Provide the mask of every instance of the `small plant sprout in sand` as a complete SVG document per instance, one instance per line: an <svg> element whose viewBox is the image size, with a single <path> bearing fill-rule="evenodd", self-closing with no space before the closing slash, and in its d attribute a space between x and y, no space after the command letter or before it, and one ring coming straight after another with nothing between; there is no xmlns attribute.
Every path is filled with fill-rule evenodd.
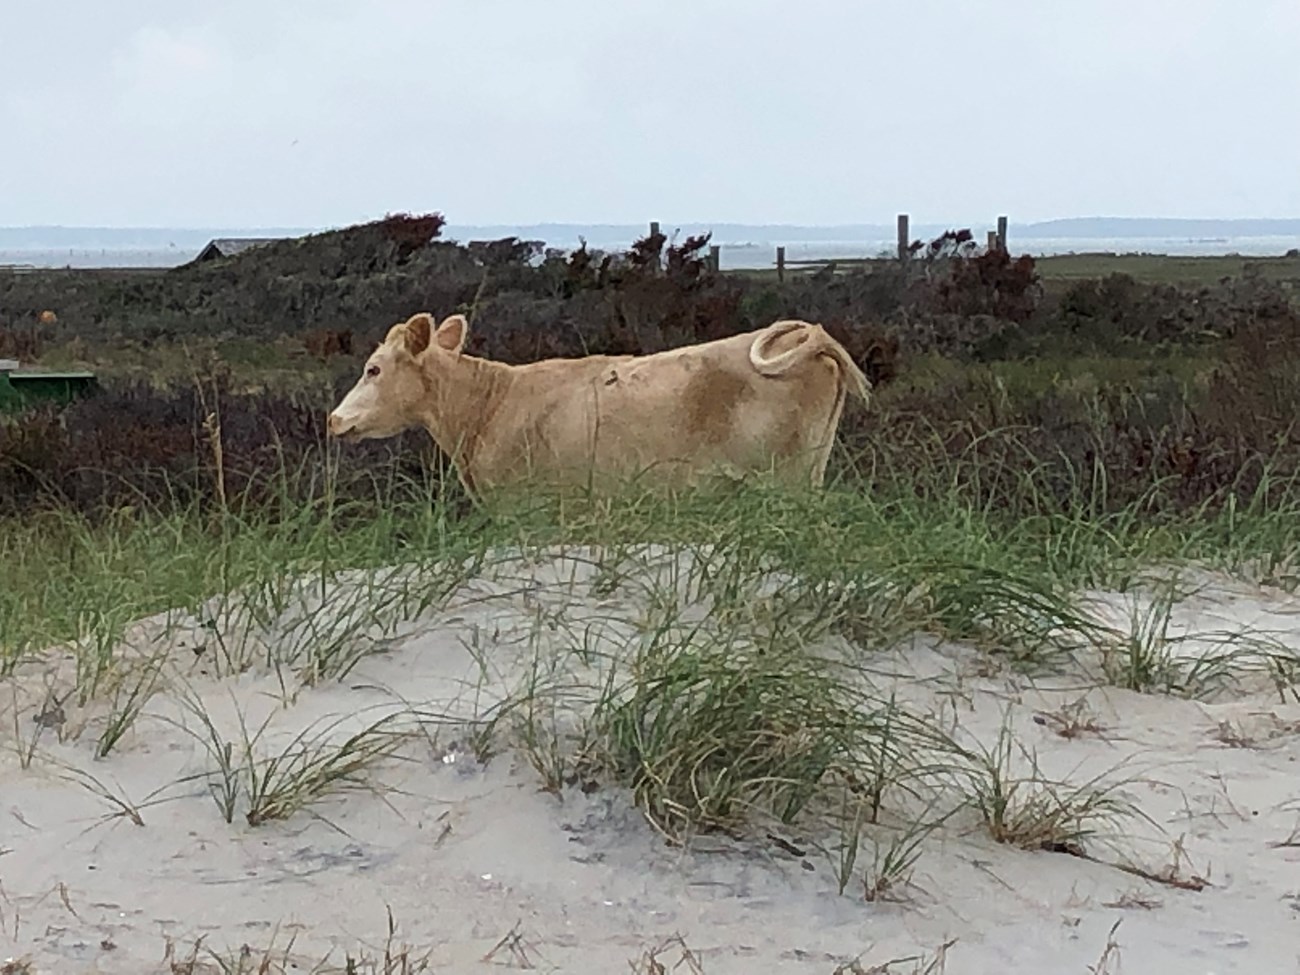
<svg viewBox="0 0 1300 975"><path fill-rule="evenodd" d="M915 867L923 852L922 847L927 838L944 824L945 817L930 821L922 820L894 832L887 841L872 837L872 859L865 867L862 876L863 899L869 902L907 900L907 889L915 887L912 878Z"/></svg>
<svg viewBox="0 0 1300 975"><path fill-rule="evenodd" d="M214 767L205 776L210 792L225 822L232 822L241 796L245 801L245 817L250 827L287 818L340 791L366 787L366 774L383 760L394 756L411 734L400 723L406 714L385 706L383 716L346 734L338 730L348 724L356 725L358 714L318 721L297 733L278 750L258 746L276 716L273 712L251 736L242 711L238 715L240 741L238 745L221 734L197 695L183 697L184 706L198 718L199 729L181 726L202 744Z"/></svg>
<svg viewBox="0 0 1300 975"><path fill-rule="evenodd" d="M573 783L579 775L578 762L586 746L581 711L573 699L590 694L590 688L558 674L543 672L550 669L535 652L525 677L526 686L505 702L492 717L489 735L505 727L508 741L525 756L541 780L543 790L559 796L565 786Z"/></svg>
<svg viewBox="0 0 1300 975"><path fill-rule="evenodd" d="M187 687L178 693L182 706L198 720L201 729L196 730L181 722L173 722L184 731L196 738L206 751L215 769L202 775L225 823L232 824L241 791L241 776L244 772L245 749L236 759L233 742L224 738L213 722L209 712L199 696ZM238 711L238 704L232 692L232 701Z"/></svg>
<svg viewBox="0 0 1300 975"><path fill-rule="evenodd" d="M963 776L970 806L977 811L992 840L1030 850L1047 850L1085 856L1085 843L1106 828L1116 829L1126 818L1146 818L1136 805L1116 794L1124 782L1105 782L1102 774L1080 784L1050 781L1041 774L1035 755L1014 741L1008 708L993 747L978 746L964 752L969 765ZM1027 767L1027 775L1016 772L1013 748L1021 754Z"/></svg>
<svg viewBox="0 0 1300 975"><path fill-rule="evenodd" d="M1209 698L1220 692L1238 688L1244 678L1256 674L1276 687L1282 703L1295 694L1294 677L1300 670L1300 652L1274 634L1243 628L1196 632L1171 633L1174 610L1182 596L1175 577L1157 583L1144 608L1136 597L1129 605L1129 628L1118 633L1118 639L1103 645L1103 668L1109 683L1137 692L1171 694L1191 698Z"/></svg>
<svg viewBox="0 0 1300 975"><path fill-rule="evenodd" d="M168 650L161 648L148 657L136 657L119 659L106 679L109 707L95 750L96 758L104 759L134 725L149 701L159 689L162 672L168 660Z"/></svg>
<svg viewBox="0 0 1300 975"><path fill-rule="evenodd" d="M838 852L832 863L840 895L859 880L862 898L869 902L885 901L902 902L908 900L914 869L922 854L924 841L957 809L951 810L947 815L930 819L926 817L938 800L937 796L921 815L908 818L903 826L896 828L879 825L867 826L863 817L868 808L864 802L850 800L846 794L845 805L853 808L841 811ZM872 856L859 875L856 870L864 844L870 846ZM889 833L888 840L881 838L881 833Z"/></svg>
<svg viewBox="0 0 1300 975"><path fill-rule="evenodd" d="M267 729L265 724L252 741L243 726L245 753L246 820L250 826L287 818L326 797L340 791L364 786L366 773L383 759L391 757L406 740L406 735L395 726L400 715L390 713L337 741L330 738L331 731L352 720L352 716L337 719L313 735L311 727L300 732L279 751L258 759L253 753L253 742Z"/></svg>
<svg viewBox="0 0 1300 975"><path fill-rule="evenodd" d="M1136 601L1130 605L1130 626L1121 636L1117 646L1108 648L1103 657L1103 665L1110 681L1120 687L1138 692L1167 691L1182 686L1178 665L1172 654L1169 632L1173 610L1179 598L1172 582L1158 587L1144 611Z"/></svg>

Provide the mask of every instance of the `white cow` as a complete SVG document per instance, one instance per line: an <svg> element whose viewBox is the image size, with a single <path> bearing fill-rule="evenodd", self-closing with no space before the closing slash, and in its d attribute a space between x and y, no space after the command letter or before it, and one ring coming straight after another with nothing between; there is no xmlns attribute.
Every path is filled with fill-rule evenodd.
<svg viewBox="0 0 1300 975"><path fill-rule="evenodd" d="M345 440L389 437L422 426L452 460L466 489L476 500L511 487L604 488L636 477L655 486L690 487L713 475L743 476L747 472L772 472L781 483L820 488L848 392L867 403L872 385L841 345L818 324L785 319L760 330L648 355L591 356L512 365L463 354L468 325L464 315L451 315L436 327L430 314L421 313L393 326L368 360L360 379L327 418L330 435Z"/></svg>

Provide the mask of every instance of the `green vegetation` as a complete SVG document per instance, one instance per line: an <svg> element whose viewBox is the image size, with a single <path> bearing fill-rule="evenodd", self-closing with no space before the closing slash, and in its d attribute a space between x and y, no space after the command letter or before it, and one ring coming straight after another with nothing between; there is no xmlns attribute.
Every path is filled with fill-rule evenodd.
<svg viewBox="0 0 1300 975"><path fill-rule="evenodd" d="M858 883L875 898L901 883L924 835L969 807L999 842L1070 851L1136 812L1111 794L1117 783L1066 784L1014 766L1009 737L989 751L961 742L890 696L869 676L875 659L918 633L964 641L997 667L1038 675L1072 673L1150 692L1214 695L1245 669L1274 674L1283 694L1300 666L1300 653L1241 632L1217 669L1201 661L1196 676L1177 679L1159 628L1160 602L1127 632L1097 623L1078 601L1083 586L1136 587L1143 568L1175 561L1257 578L1261 554L1293 551L1300 526L1300 495L1268 506L1150 522L1135 508L1101 520L1059 512L1022 520L975 508L945 471L926 496L872 496L841 484L820 497L791 497L757 487L723 498L700 496L670 502L582 503L485 518L428 502L419 485L396 485L378 517L355 517L347 505L302 509L289 519L261 514L135 511L97 522L57 512L6 527L0 561L0 640L8 673L57 644L69 647L77 667L61 697L103 707L98 753L106 757L154 695L167 689L176 635L198 626L207 636L202 663L209 676L277 673L286 706L314 684L344 679L365 656L385 649L401 625L439 611L460 584L520 558L536 562L565 553L593 561L593 578L554 593L573 602L620 590L640 611L602 621L636 635L619 654L591 643L591 622L572 609L539 615L527 677L484 715L475 733L481 757L519 748L553 792L584 783L624 786L664 836L682 842L703 830L746 831L746 824L834 822L845 838L831 857L851 872L862 842L876 850ZM227 821L242 807L250 825L263 825L363 781L367 768L392 756L420 722L417 708L394 726L391 714L336 739L314 729L268 751L256 731L233 742L220 738L196 697L190 704L212 763L211 792ZM665 580L653 551L677 553L687 561ZM881 830L903 830L891 843L878 837ZM836 635L851 639L851 652L836 648ZM148 634L133 621L154 618Z"/></svg>
<svg viewBox="0 0 1300 975"><path fill-rule="evenodd" d="M1255 275L1271 281L1295 283L1300 281L1300 254L1274 257L1247 257L1231 255L1196 256L1175 256L1156 254L1081 253L1040 257L1035 262L1044 281L1073 281L1103 278L1112 274L1125 274L1143 283L1206 287L1216 284L1224 278Z"/></svg>
<svg viewBox="0 0 1300 975"><path fill-rule="evenodd" d="M1220 632L1215 653L1187 656L1169 627L1184 575L1208 570L1293 591L1300 585L1300 318L1290 300L1288 264L1187 290L1187 262L1143 265L1152 286L1071 257L1040 263L948 253L930 264L930 278L894 269L775 283L707 274L695 260L702 241L669 252L668 270L648 269L663 241L616 262L574 257L531 268L512 252L478 257L445 250L440 311L477 306L484 351L514 360L587 348L670 347L790 313L829 321L878 383L870 410L848 412L826 492L788 495L758 484L673 499L566 500L487 515L472 508L444 464L416 436L340 450L322 442L319 420L370 345L339 334L253 338L254 316L229 346L122 325L109 343L65 336L50 355L102 356L106 377L124 341L151 374L116 380L95 400L0 419L0 674L17 692L28 670L62 648L71 666L14 720L25 765L33 762L52 707L90 709L96 756L109 762L157 695L182 696L209 765L204 777L221 819L266 829L359 784L422 733L467 732L479 759L523 755L547 791L622 789L668 842L685 843L704 831L753 838L766 829L795 829L832 864L840 890L874 901L905 896L928 837L957 823L1004 845L1090 857L1142 816L1115 768L1074 783L1048 774L1007 723L996 742L971 741L955 719L917 707L879 668L922 636L961 646L988 673L1070 678L1147 693L1212 699L1252 675L1293 697L1300 653L1264 633ZM375 720L304 731L276 746L242 724L238 740L222 733L186 680L274 676L284 710L390 650L414 623L430 624L472 580L513 584L519 565L567 565L565 579L518 585L533 614L516 672L500 687L488 678L507 651L485 638L469 647L481 671L479 712L434 716L413 701ZM395 284L424 253L405 238L391 267L375 273L373 310L434 301ZM1085 598L1097 588L1131 597L1127 624L1102 621ZM278 311L285 277L259 270L256 296ZM210 319L233 314L237 290L202 299ZM1093 727L1085 715L1059 715L1058 735L1073 737ZM355 280L320 300L352 314Z"/></svg>
<svg viewBox="0 0 1300 975"><path fill-rule="evenodd" d="M1040 279L1048 285L1085 280L1098 280L1114 274L1124 275L1144 284L1210 287L1224 279L1249 275L1277 282L1294 284L1300 281L1300 253L1269 257L1233 255L1173 255L1146 253L1081 252L1035 257L1035 266ZM834 261L837 270L844 273L866 267L884 270L892 263L893 257ZM787 268L787 275L807 275L815 273L818 265L802 266L795 265ZM745 269L735 273L773 279L776 271L769 269Z"/></svg>

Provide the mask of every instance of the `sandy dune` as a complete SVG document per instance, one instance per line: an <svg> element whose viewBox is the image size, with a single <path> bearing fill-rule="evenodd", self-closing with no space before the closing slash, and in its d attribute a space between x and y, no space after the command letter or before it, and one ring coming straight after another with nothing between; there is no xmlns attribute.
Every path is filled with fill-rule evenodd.
<svg viewBox="0 0 1300 975"><path fill-rule="evenodd" d="M1079 782L1103 773L1133 779L1122 788L1151 821L1132 820L1088 851L1102 862L996 844L975 818L958 816L929 836L904 900L866 903L859 883L839 894L830 861L814 848L820 837L785 831L782 844L702 836L686 851L667 845L621 791L541 791L538 772L511 750L479 764L463 723L535 680L537 662L576 632L614 660L656 608L653 593L687 593L681 559L660 552L655 584L631 576L601 588L590 560L574 554L504 561L458 587L448 603L407 621L344 679L298 689L286 706L282 679L262 666L236 677L212 675L212 631L177 617L145 620L132 631L131 653L168 652L163 687L107 759L93 758L105 711L102 702L52 713L45 690L73 679L70 656L25 665L0 693L0 971L49 973L182 971L197 938L218 953L289 945L305 972L327 955L341 970L345 952L381 954L391 910L398 934L435 971L491 971L502 967L586 973L649 971L648 950L669 970L683 956L677 933L706 973L866 971L897 958L891 972L921 971L947 941L946 972L1096 972L1279 973L1300 971L1300 707L1286 702L1262 670L1210 702L1116 690L1071 673L1045 681L999 669L970 647L924 639L870 657L871 680L965 741L994 742L1008 707L1017 738L1049 778ZM255 749L270 755L308 727L343 735L389 713L417 734L371 772L372 786L326 797L286 819L249 827L240 809L227 825L201 776L214 766L194 714L180 702L186 686L228 741L269 722ZM1268 630L1280 645L1300 646L1300 599L1206 576L1170 617L1172 634ZM1127 596L1091 593L1097 612L1123 628L1134 617ZM599 683L608 664L575 663L571 657L550 676ZM140 825L123 816L80 775L89 775L139 810ZM1182 654L1214 650L1209 637L1180 644ZM707 617L707 606L680 604L681 616ZM1167 884L1119 868L1124 864L1175 881Z"/></svg>

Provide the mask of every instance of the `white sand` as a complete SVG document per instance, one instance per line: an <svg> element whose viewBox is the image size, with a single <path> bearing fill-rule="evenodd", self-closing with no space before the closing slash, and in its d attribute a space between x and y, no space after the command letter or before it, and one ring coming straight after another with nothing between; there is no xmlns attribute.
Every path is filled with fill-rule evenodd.
<svg viewBox="0 0 1300 975"><path fill-rule="evenodd" d="M907 901L866 903L857 884L839 896L830 864L797 832L783 834L809 855L703 837L687 853L667 846L622 793L542 793L536 771L511 752L481 767L449 728L434 728L373 773L378 789L333 795L281 822L226 825L202 780L181 781L212 766L202 746L174 722L194 723L174 691L182 673L224 734L238 740L236 703L252 730L272 719L258 749L267 753L313 723L340 716L356 728L407 702L424 712L469 717L523 685L531 661L569 633L616 648L654 608L646 593L683 589L678 583L630 578L606 597L591 594L592 568L578 559L513 563L461 587L446 608L408 623L386 653L365 657L346 679L303 689L283 708L278 678L259 669L234 679L202 675L211 651L193 660L203 631L165 633L156 619L135 628L132 645L145 654L165 635L172 653L166 688L106 760L92 758L104 707L66 708L62 743L48 730L26 770L18 761L48 683L70 680L68 660L27 665L0 695L0 958L26 959L35 973L166 972L166 939L185 957L198 936L215 951L293 943L305 971L327 954L341 967L344 950L381 951L390 908L402 941L429 955L432 971L489 971L505 966L583 973L618 973L679 932L706 973L830 972L860 956L861 968L934 950L952 938L945 972L1084 973L1097 966L1113 926L1118 950L1098 972L1277 973L1300 971L1300 845L1282 845L1300 821L1300 705L1284 704L1263 673L1211 703L1090 686L1076 677L1034 681L991 668L970 648L924 641L874 658L875 681L970 740L992 743L1009 706L1020 743L1034 751L1046 776L1078 782L1106 771L1139 777L1124 790L1155 824L1130 820L1109 844L1089 847L1104 863L995 844L970 815L929 836ZM1205 577L1202 590L1178 605L1170 634L1264 628L1282 645L1300 646L1300 599ZM1177 877L1204 877L1211 885L1195 892L1143 879L1113 865L1127 861L1156 874L1175 862L1174 843L1181 847ZM120 816L67 770L81 769L139 806L143 827ZM1063 738L1050 715L1083 698L1101 731ZM1096 594L1101 613L1127 627L1126 596ZM658 958L671 971L682 950L669 946ZM518 940L483 959L513 929ZM468 644L490 664L483 675Z"/></svg>

